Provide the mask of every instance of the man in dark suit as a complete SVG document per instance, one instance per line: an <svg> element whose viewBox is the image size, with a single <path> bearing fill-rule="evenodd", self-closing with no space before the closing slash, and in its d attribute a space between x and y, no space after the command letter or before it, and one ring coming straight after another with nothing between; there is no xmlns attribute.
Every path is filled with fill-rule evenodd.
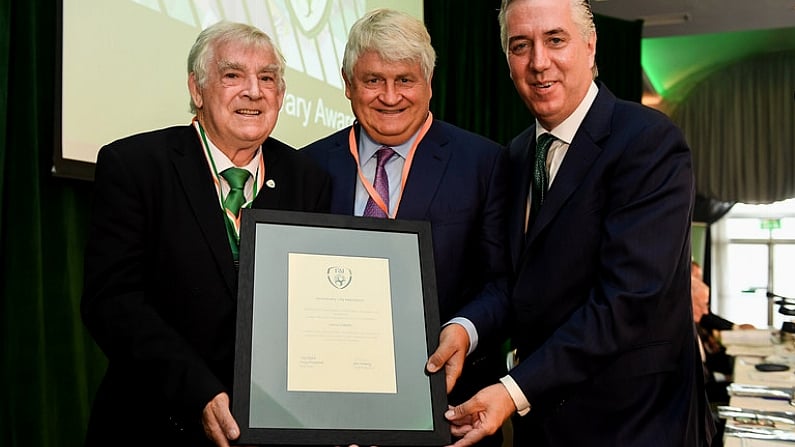
<svg viewBox="0 0 795 447"><path fill-rule="evenodd" d="M509 224L514 275L511 304L501 319L490 321L477 315L463 315L481 321L476 327L482 338L506 321L511 327L511 337L516 350L516 366L496 384L483 389L469 401L446 412L455 435L464 436L456 445L465 446L494 431L513 414L515 445L584 446L708 446L714 429L707 407L690 306L690 227L693 193L690 151L679 130L661 113L615 98L604 85L594 82L596 35L588 0L504 0L499 16L503 43L515 87L537 121L512 141L509 150L513 170ZM429 370L435 370L466 341L442 336L442 345L429 361Z"/></svg>
<svg viewBox="0 0 795 447"><path fill-rule="evenodd" d="M510 269L505 241L504 216L507 180L505 152L496 143L433 118L429 110L435 53L423 23L407 14L391 10L376 10L367 14L354 24L350 32L343 60L345 91L357 120L354 125L310 145L303 150L325 167L332 175L332 212L339 214L431 221L441 319L445 321L480 294L507 299L504 279ZM499 340L483 344L468 357L462 378L450 396L451 402L461 402L485 385L497 379L505 371ZM488 439L494 444L500 443L499 436ZM389 185L381 184L385 175Z"/></svg>
<svg viewBox="0 0 795 447"><path fill-rule="evenodd" d="M96 167L94 204L85 262L85 289L81 307L85 324L108 358L108 369L95 398L87 436L88 446L176 446L225 445L239 436L239 429L229 410L229 391L232 385L236 302L239 207L248 207L327 212L329 203L329 177L307 157L269 136L276 123L285 90L283 57L265 33L247 25L219 22L200 33L188 58L191 106L197 117L192 124L135 135L109 144L100 151ZM239 186L228 174L232 172L242 175Z"/></svg>

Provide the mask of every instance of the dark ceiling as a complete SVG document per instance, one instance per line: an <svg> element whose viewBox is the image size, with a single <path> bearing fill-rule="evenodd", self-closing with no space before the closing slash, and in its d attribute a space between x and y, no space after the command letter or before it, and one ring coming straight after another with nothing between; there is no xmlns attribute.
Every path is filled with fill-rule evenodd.
<svg viewBox="0 0 795 447"><path fill-rule="evenodd" d="M645 23L644 37L660 37L766 29L787 28L795 26L795 0L591 0L592 8L596 13L630 20L643 19Z"/></svg>
<svg viewBox="0 0 795 447"><path fill-rule="evenodd" d="M667 100L676 102L680 98L670 97L668 93L687 91L688 85L697 82L714 71L745 58L765 53L781 51L795 51L795 0L590 0L595 13L629 20L644 20L642 51L642 60L644 71L649 82L647 86Z"/></svg>

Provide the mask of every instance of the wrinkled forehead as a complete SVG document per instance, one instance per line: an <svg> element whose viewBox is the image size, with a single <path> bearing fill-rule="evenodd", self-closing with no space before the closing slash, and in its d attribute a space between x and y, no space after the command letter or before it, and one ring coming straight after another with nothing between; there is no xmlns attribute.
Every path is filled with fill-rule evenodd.
<svg viewBox="0 0 795 447"><path fill-rule="evenodd" d="M270 44L266 42L247 42L235 40L218 41L213 45L212 60L218 63L225 61L235 61L238 63L250 63L253 61L266 61L265 64L278 63L278 59L274 50Z"/></svg>
<svg viewBox="0 0 795 447"><path fill-rule="evenodd" d="M266 62L249 59L222 59L224 58L215 61L219 72L232 70L233 71L265 73L270 72L278 74L280 66L274 62Z"/></svg>
<svg viewBox="0 0 795 447"><path fill-rule="evenodd" d="M583 0L518 0L510 3L505 12L505 26L503 38L507 40L517 34L537 33L541 34L550 33L562 33L581 36L586 42L595 37L595 31L589 9Z"/></svg>
<svg viewBox="0 0 795 447"><path fill-rule="evenodd" d="M214 54L209 63L210 70L220 74L229 71L237 71L247 73L272 73L278 76L281 74L281 67L272 51L264 47L249 46L251 47L241 47L226 51L220 51Z"/></svg>

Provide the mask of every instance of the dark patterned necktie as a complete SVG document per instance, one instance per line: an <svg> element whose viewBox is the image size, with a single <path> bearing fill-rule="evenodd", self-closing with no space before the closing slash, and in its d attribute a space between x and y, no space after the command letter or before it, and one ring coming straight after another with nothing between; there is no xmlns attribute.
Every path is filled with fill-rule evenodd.
<svg viewBox="0 0 795 447"><path fill-rule="evenodd" d="M541 206L543 203L548 186L548 175L546 165L547 154L552 143L556 138L549 133L543 133L538 138L536 146L533 178L532 193L531 208L529 220L532 223L537 215Z"/></svg>
<svg viewBox="0 0 795 447"><path fill-rule="evenodd" d="M387 210L389 210L389 184L385 166L387 162L395 153L393 149L383 145L376 153L377 163L373 185L376 192L380 195L383 200ZM386 218L387 214L376 204L372 197L369 197L364 210L363 216L382 218Z"/></svg>

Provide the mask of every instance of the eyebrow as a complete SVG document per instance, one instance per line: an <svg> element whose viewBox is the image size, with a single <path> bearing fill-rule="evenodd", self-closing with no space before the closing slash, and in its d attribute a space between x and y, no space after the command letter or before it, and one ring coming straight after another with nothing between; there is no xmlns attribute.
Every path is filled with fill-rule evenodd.
<svg viewBox="0 0 795 447"><path fill-rule="evenodd" d="M565 29L561 28L554 28L556 29L549 30L544 33L544 35L549 36L549 35L566 34L568 35L569 34Z"/></svg>
<svg viewBox="0 0 795 447"><path fill-rule="evenodd" d="M552 36L561 34L568 35L570 34L563 28L558 27L544 32L543 33L544 36ZM525 34L520 34L522 35L517 35L509 37L508 42L512 42L516 40L533 40L529 36Z"/></svg>
<svg viewBox="0 0 795 447"><path fill-rule="evenodd" d="M241 64L236 62L225 60L219 60L217 66L218 64L219 69L223 70L226 69L241 70L242 71L245 67Z"/></svg>
<svg viewBox="0 0 795 447"><path fill-rule="evenodd" d="M266 65L258 70L260 72L269 72L278 73L279 69L279 65L275 63L274 63Z"/></svg>
<svg viewBox="0 0 795 447"><path fill-rule="evenodd" d="M226 60L219 60L218 65L219 69L222 70L229 69L241 71L245 71L246 67L245 65L240 63ZM279 64L272 63L258 69L257 72L260 73L278 73Z"/></svg>

